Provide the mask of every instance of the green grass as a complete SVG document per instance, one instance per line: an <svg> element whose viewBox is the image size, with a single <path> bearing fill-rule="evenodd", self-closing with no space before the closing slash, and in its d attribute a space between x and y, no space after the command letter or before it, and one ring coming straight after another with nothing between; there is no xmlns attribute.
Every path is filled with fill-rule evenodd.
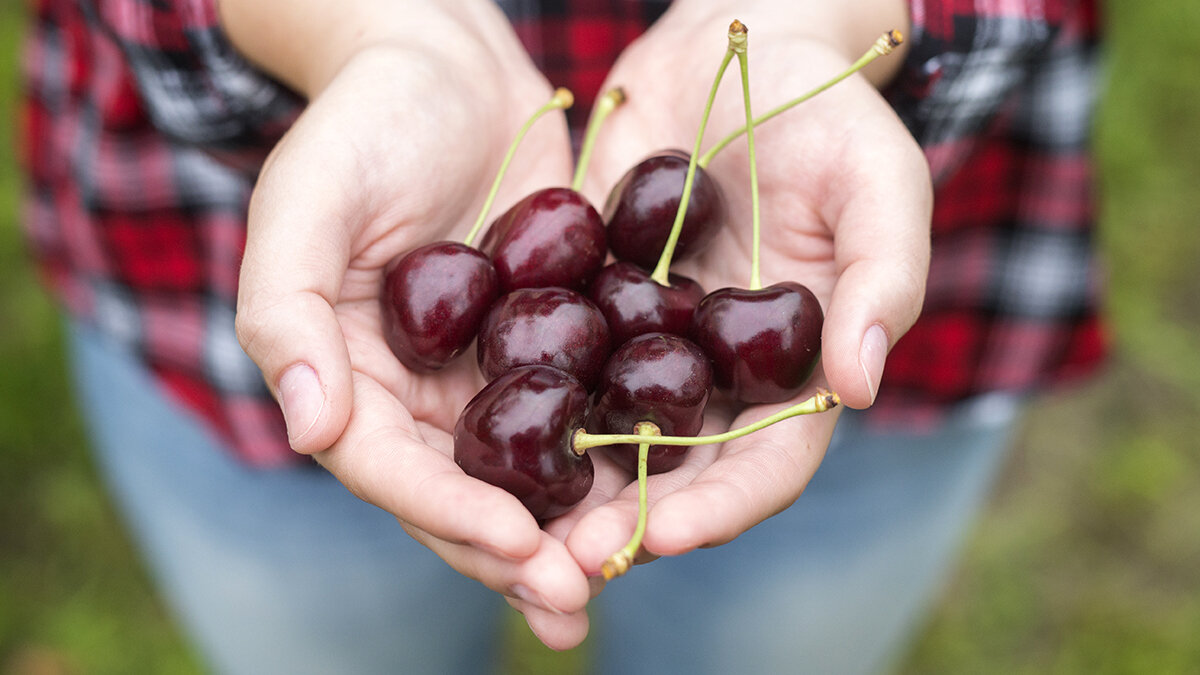
<svg viewBox="0 0 1200 675"><path fill-rule="evenodd" d="M1109 268L1117 357L1105 375L1081 388L1046 396L1031 414L1003 478L930 622L898 670L907 673L1200 673L1200 421L1200 276L1194 272L1200 253L1199 209L1193 196L1200 181L1200 54L1194 36L1200 24L1200 3L1163 0L1110 0L1110 87L1096 133L1103 191L1101 235ZM17 225L19 188L11 131L14 109L21 2L0 0L0 160L0 451L0 673L194 673L200 668L155 597L88 459L82 427L69 399L55 309L34 281ZM507 626L510 672L557 673L579 670L578 655L555 655L537 646L517 619Z"/></svg>

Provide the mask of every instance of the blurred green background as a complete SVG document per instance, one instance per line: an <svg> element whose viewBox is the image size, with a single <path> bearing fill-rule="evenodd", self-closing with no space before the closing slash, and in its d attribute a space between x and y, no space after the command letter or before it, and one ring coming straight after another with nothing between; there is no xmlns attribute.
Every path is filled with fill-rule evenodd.
<svg viewBox="0 0 1200 675"><path fill-rule="evenodd" d="M1099 115L1096 140L1102 180L1101 231L1110 280L1109 307L1117 344L1116 357L1104 375L1082 387L1044 396L1029 417L1003 479L932 619L902 665L907 673L1200 673L1200 272L1200 3L1190 0L1109 0L1108 91ZM16 170L14 128L22 2L0 0L0 465L0 673L193 673L201 669L158 602L95 475L66 384L55 309L33 279L18 228L20 178ZM580 654L550 654L530 639L516 616L507 628L511 672L570 672L580 669Z"/></svg>

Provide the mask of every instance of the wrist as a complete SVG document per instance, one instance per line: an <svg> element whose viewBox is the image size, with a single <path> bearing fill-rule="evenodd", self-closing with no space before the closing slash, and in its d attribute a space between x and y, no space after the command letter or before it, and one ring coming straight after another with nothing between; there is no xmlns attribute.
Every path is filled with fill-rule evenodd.
<svg viewBox="0 0 1200 675"><path fill-rule="evenodd" d="M749 27L751 44L762 46L777 42L803 41L826 48L847 63L853 62L885 32L895 29L908 36L911 23L908 0L858 0L843 2L829 2L825 0L765 0L714 2L710 0L677 0L664 20L677 21L688 26L686 30L694 34L720 34L733 18L739 19ZM882 88L895 76L904 60L907 44L903 42L889 58L877 60L860 73L877 88Z"/></svg>
<svg viewBox="0 0 1200 675"><path fill-rule="evenodd" d="M328 0L219 0L218 11L221 24L235 48L251 62L307 98L313 99L352 61L384 54L406 54L412 59L464 68L493 67L513 55L501 52L506 49L505 38L512 30L493 3L480 0L459 3L419 2L397 2L393 0L354 0L350 2Z"/></svg>

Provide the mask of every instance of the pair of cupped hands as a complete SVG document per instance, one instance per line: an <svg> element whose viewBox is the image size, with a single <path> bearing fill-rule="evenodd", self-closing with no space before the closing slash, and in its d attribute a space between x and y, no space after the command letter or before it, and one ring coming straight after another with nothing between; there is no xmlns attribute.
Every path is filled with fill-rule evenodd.
<svg viewBox="0 0 1200 675"><path fill-rule="evenodd" d="M545 644L559 650L577 645L588 633L587 604L604 586L598 575L602 561L625 544L636 525L637 495L633 476L595 452L596 478L592 492L574 511L541 525L510 494L464 474L452 459L452 431L460 410L484 384L471 351L434 375L411 373L391 354L382 337L379 297L386 266L395 256L436 239L462 239L475 218L508 145L525 119L549 98L553 86L535 69L503 15L490 3L411 3L410 31L400 43L356 37L353 26L329 38L348 46L341 62L293 74L259 54L258 62L309 95L310 103L264 165L251 204L237 315L238 336L282 405L293 449L311 455L359 497L393 514L406 532L459 571L507 597ZM836 391L849 407L869 407L878 388L887 351L915 320L921 306L929 252L930 185L924 156L868 77L857 76L756 129L763 237L761 266L764 285L791 279L811 287L825 310L822 365L813 382ZM724 53L726 28L734 17L747 24L754 110L760 114L838 73L894 23L862 28L788 30L787 23L739 6L739 15L681 2L620 57L605 86L622 86L629 98L602 129L582 192L600 209L618 177L646 155L671 146L691 150L713 76ZM828 413L792 419L723 445L693 448L683 466L648 480L650 510L642 560L726 543L796 500L823 458L837 415ZM709 290L749 284L751 212L748 154L743 140L725 149L709 167L728 199L730 218L704 256L675 266ZM569 184L575 165L565 120L557 113L539 120L516 154L491 216L538 188ZM727 72L709 123L704 148L745 123L736 59ZM735 407L714 396L702 433L717 433L761 418L785 405Z"/></svg>

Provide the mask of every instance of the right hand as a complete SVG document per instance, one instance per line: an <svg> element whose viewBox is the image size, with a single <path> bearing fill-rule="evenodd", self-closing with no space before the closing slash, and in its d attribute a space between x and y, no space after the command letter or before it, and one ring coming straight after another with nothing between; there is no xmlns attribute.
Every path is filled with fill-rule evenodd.
<svg viewBox="0 0 1200 675"><path fill-rule="evenodd" d="M379 298L386 266L395 256L437 239L462 239L473 222L509 143L527 117L550 98L551 88L532 65L502 14L489 2L338 3L327 17L309 6L275 9L284 20L316 22L263 37L265 3L227 1L222 10L230 35L252 60L309 96L310 104L272 153L263 168L250 205L247 244L240 280L237 326L242 345L261 370L284 411L292 448L313 456L357 496L392 513L408 533L462 573L507 596L547 646L573 648L587 633L588 580L562 542L545 532L514 496L464 474L452 459L451 432L461 409L484 384L470 351L438 374L419 375L404 368L384 343ZM535 188L568 183L571 173L570 145L562 115L547 115L530 131L510 168L493 215ZM367 20L353 10L366 4Z"/></svg>

